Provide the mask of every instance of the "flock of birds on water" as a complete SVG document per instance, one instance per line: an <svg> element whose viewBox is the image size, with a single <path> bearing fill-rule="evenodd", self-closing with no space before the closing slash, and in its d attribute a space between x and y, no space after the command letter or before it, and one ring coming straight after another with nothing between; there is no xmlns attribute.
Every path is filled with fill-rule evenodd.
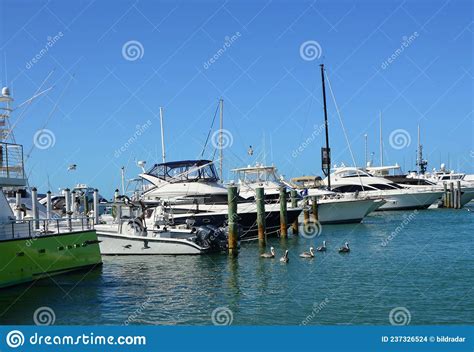
<svg viewBox="0 0 474 352"><path fill-rule="evenodd" d="M300 254L300 257L309 259L314 258L315 254L314 249L313 247L310 247L309 252L304 252ZM270 247L270 253L264 253L259 256L262 258L275 258L275 251L274 247ZM345 242L344 246L340 247L338 251L340 253L349 253L350 251L349 243ZM289 252L287 249L284 254L280 259L280 262L284 263L288 263L289 261ZM322 245L315 249L319 252L325 252L327 248L326 247L326 241L323 241Z"/></svg>

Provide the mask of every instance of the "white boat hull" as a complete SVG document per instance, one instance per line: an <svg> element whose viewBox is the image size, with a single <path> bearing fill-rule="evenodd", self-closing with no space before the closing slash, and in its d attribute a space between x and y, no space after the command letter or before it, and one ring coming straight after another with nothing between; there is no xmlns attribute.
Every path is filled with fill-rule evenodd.
<svg viewBox="0 0 474 352"><path fill-rule="evenodd" d="M368 199L360 199L358 200L349 200L327 201L329 202L321 201L318 205L318 221L322 224L332 224L355 223L361 222L364 217L384 203L380 200Z"/></svg>
<svg viewBox="0 0 474 352"><path fill-rule="evenodd" d="M183 239L157 238L138 236L123 235L105 232L101 231L97 231L98 238L100 242L101 255L198 255L207 251L191 241Z"/></svg>
<svg viewBox="0 0 474 352"><path fill-rule="evenodd" d="M388 201L377 210L381 211L388 210L404 210L427 209L431 205L441 198L443 192L412 192L414 193L409 193L387 194L384 198Z"/></svg>

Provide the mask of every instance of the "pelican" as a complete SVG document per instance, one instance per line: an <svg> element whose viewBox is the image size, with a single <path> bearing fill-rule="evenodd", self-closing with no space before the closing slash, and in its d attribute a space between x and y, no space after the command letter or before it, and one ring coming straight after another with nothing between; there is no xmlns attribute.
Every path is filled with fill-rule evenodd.
<svg viewBox="0 0 474 352"><path fill-rule="evenodd" d="M323 241L323 244L321 246L317 247L317 251L322 252L322 251L326 251L326 241Z"/></svg>
<svg viewBox="0 0 474 352"><path fill-rule="evenodd" d="M275 256L274 246L270 248L270 253L264 253L260 255L260 257L265 258L274 258Z"/></svg>
<svg viewBox="0 0 474 352"><path fill-rule="evenodd" d="M313 258L314 256L314 251L313 247L310 247L309 252L304 252L301 254L300 255L301 258Z"/></svg>
<svg viewBox="0 0 474 352"><path fill-rule="evenodd" d="M287 250L286 249L284 256L280 258L280 262L284 263L288 263L289 262L289 258L288 255L289 251Z"/></svg>
<svg viewBox="0 0 474 352"><path fill-rule="evenodd" d="M349 245L348 242L345 242L344 246L339 249L339 253L349 253L350 251Z"/></svg>

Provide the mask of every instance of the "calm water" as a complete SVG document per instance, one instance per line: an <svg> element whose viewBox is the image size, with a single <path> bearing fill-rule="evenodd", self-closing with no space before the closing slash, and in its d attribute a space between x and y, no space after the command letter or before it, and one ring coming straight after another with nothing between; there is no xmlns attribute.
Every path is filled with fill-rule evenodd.
<svg viewBox="0 0 474 352"><path fill-rule="evenodd" d="M393 308L404 307L410 312L410 324L474 324L474 208L459 210L426 210L410 216L411 212L395 212L374 214L358 225L324 226L321 235L314 240L291 236L285 242L273 238L269 242L277 251L277 260L260 259L258 245L254 243L243 244L238 259L230 259L225 255L191 257L105 257L103 267L90 272L62 276L30 285L0 290L0 324L32 324L34 311L39 307L48 306L54 310L57 324L123 324L127 321L136 324L212 324L211 315L216 308L227 307L232 312L233 324L314 324L389 324L389 313ZM328 253L317 253L313 260L299 259L298 254L320 243L327 240ZM352 249L351 254L341 255L336 251L347 239ZM286 266L278 261L284 249L290 249L290 261ZM396 235L386 246L380 245L391 233Z"/></svg>

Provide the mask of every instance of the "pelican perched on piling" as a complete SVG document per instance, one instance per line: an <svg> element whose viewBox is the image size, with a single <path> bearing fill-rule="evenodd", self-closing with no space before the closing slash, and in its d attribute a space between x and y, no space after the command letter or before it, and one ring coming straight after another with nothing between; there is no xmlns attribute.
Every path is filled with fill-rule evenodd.
<svg viewBox="0 0 474 352"><path fill-rule="evenodd" d="M275 256L274 246L270 248L270 253L264 253L260 255L260 257L265 258L274 258Z"/></svg>
<svg viewBox="0 0 474 352"><path fill-rule="evenodd" d="M313 258L314 256L314 248L312 247L310 247L309 252L304 252L300 254L300 257L303 258Z"/></svg>
<svg viewBox="0 0 474 352"><path fill-rule="evenodd" d="M317 251L322 252L322 251L326 251L326 241L323 241L323 244L321 246L317 247Z"/></svg>
<svg viewBox="0 0 474 352"><path fill-rule="evenodd" d="M282 255L284 256L280 258L280 262L284 263L288 263L289 262L289 258L288 255L289 251L287 250L286 250L284 255Z"/></svg>
<svg viewBox="0 0 474 352"><path fill-rule="evenodd" d="M344 246L339 249L339 253L349 253L350 251L349 245L348 242L345 242Z"/></svg>

